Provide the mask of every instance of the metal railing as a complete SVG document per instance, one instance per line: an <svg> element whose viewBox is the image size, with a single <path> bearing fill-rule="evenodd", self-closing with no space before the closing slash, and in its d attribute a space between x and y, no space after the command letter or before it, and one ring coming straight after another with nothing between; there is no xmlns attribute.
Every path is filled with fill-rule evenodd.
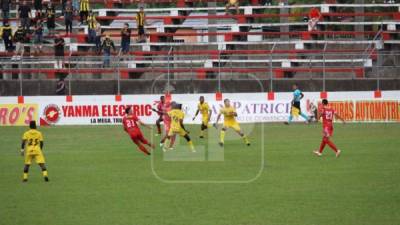
<svg viewBox="0 0 400 225"><path fill-rule="evenodd" d="M246 80L255 77L260 80L268 80L271 92L273 89L275 80L296 79L305 79L322 80L322 90L325 91L325 81L335 79L369 79L376 80L378 89L380 89L379 83L381 79L391 78L400 78L399 69L400 52L385 52L373 51L369 52L367 58L365 53L332 53L327 51L327 44L321 52L317 54L297 53L275 54L275 45L271 50L271 54L233 54L203 55L176 55L171 47L167 55L137 56L118 54L110 57L110 62L108 66L106 55L81 57L70 55L62 58L46 57L23 57L19 56L0 58L0 78L4 80L19 80L20 95L23 95L23 82L30 81L48 79L66 78L70 93L72 89L71 82L76 82L82 80L111 80L116 82L117 94L121 94L121 82L128 79L145 80L165 79L168 84L175 80L218 80L218 90L221 90L221 80Z"/></svg>

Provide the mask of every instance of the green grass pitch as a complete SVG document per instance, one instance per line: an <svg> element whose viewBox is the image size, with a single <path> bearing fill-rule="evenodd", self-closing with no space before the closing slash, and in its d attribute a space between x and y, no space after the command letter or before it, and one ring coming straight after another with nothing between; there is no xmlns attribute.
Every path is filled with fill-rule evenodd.
<svg viewBox="0 0 400 225"><path fill-rule="evenodd" d="M28 183L22 183L23 158L19 156L20 140L25 127L0 127L0 225L37 225L41 224L58 225L165 225L303 225L356 225L391 225L400 223L400 124L336 124L334 141L344 153L336 160L332 151L327 147L322 157L318 158L311 152L319 146L321 136L321 124L308 125L300 124L286 126L278 124L241 125L249 135L252 145L248 147L230 131L223 151L216 146L218 134L214 128L210 128L208 138L203 140L198 138L199 126L188 126L198 152L192 155L188 154L186 144L181 140L178 148L164 155L158 147L151 157L147 157L137 150L120 126L69 126L40 128L45 138L44 152L46 157L50 179L49 183L43 182L38 166L32 166ZM232 181L252 181L248 183L236 183ZM144 127L146 137L152 136ZM159 137L153 136L153 141L158 143Z"/></svg>

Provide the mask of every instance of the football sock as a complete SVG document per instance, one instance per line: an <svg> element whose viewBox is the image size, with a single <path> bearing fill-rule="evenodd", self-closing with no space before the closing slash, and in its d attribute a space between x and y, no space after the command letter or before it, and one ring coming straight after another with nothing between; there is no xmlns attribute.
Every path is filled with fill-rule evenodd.
<svg viewBox="0 0 400 225"><path fill-rule="evenodd" d="M157 124L157 130L160 135L161 133L161 128L160 124Z"/></svg>
<svg viewBox="0 0 400 225"><path fill-rule="evenodd" d="M293 118L293 114L292 116L290 113L288 121L289 123L292 122Z"/></svg>
<svg viewBox="0 0 400 225"><path fill-rule="evenodd" d="M188 141L188 144L191 150L192 149L193 151L194 147L193 142L191 141L192 140Z"/></svg>
<svg viewBox="0 0 400 225"><path fill-rule="evenodd" d="M309 119L309 117L303 113L300 113L300 116L304 118L304 119L308 121Z"/></svg>
<svg viewBox="0 0 400 225"><path fill-rule="evenodd" d="M169 139L169 147L172 148L172 146L173 146L175 141L175 137L171 137L173 138Z"/></svg>
<svg viewBox="0 0 400 225"><path fill-rule="evenodd" d="M48 171L47 170L43 170L42 173L43 177L48 177Z"/></svg>
<svg viewBox="0 0 400 225"><path fill-rule="evenodd" d="M224 143L225 131L221 130L220 135L220 142L223 143Z"/></svg>
<svg viewBox="0 0 400 225"><path fill-rule="evenodd" d="M28 173L23 173L23 179L26 180L28 179Z"/></svg>
<svg viewBox="0 0 400 225"><path fill-rule="evenodd" d="M325 148L326 142L326 138L324 137L321 142L319 150L320 153L322 153L324 148Z"/></svg>
<svg viewBox="0 0 400 225"><path fill-rule="evenodd" d="M139 149L147 155L151 155L150 154L144 146L140 144L139 146L138 144Z"/></svg>
<svg viewBox="0 0 400 225"><path fill-rule="evenodd" d="M334 152L337 152L338 150L336 146L332 141L328 140L327 141L326 143L331 147Z"/></svg>

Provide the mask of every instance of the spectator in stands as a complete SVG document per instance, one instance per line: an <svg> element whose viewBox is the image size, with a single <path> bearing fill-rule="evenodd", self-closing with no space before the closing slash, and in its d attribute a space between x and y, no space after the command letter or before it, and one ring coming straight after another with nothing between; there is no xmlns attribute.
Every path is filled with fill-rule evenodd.
<svg viewBox="0 0 400 225"><path fill-rule="evenodd" d="M123 54L127 54L129 51L130 42L131 30L128 23L125 23L123 29L121 31L121 50Z"/></svg>
<svg viewBox="0 0 400 225"><path fill-rule="evenodd" d="M144 27L146 23L144 9L142 5L139 12L137 12L136 21L138 29L138 38L137 42L140 43L146 42L146 38L145 31Z"/></svg>
<svg viewBox="0 0 400 225"><path fill-rule="evenodd" d="M96 35L95 42L95 50L96 54L100 54L101 50L101 38L102 34L101 27L100 23L97 23L96 26L95 31Z"/></svg>
<svg viewBox="0 0 400 225"><path fill-rule="evenodd" d="M64 50L65 42L63 38L58 34L57 34L55 39L54 42L54 46L56 62L56 67L58 68L62 68L63 61L64 57Z"/></svg>
<svg viewBox="0 0 400 225"><path fill-rule="evenodd" d="M235 7L236 11L236 14L239 14L240 13L239 8L239 0L228 0L228 2L225 7L226 14L229 14L229 11L231 7Z"/></svg>
<svg viewBox="0 0 400 225"><path fill-rule="evenodd" d="M34 34L35 52L39 52L40 53L42 52L43 34L43 25L41 20L38 20L35 25L34 30Z"/></svg>
<svg viewBox="0 0 400 225"><path fill-rule="evenodd" d="M55 14L55 9L51 1L50 1L47 6L46 10L47 26L48 29L50 34L52 34L54 33L55 25L55 19L56 15Z"/></svg>
<svg viewBox="0 0 400 225"><path fill-rule="evenodd" d="M89 43L93 43L95 42L96 34L95 27L96 29L97 22L95 16L92 11L91 9L87 17L88 33L88 41Z"/></svg>
<svg viewBox="0 0 400 225"><path fill-rule="evenodd" d="M30 25L30 21L32 17L31 10L30 6L28 6L26 1L24 0L21 6L19 6L18 11L18 17L20 20L22 27L27 31L29 31Z"/></svg>
<svg viewBox="0 0 400 225"><path fill-rule="evenodd" d="M79 10L79 6L80 8L79 4L79 0L72 0L72 7L74 14L74 15L78 15L79 13L78 14Z"/></svg>
<svg viewBox="0 0 400 225"><path fill-rule="evenodd" d="M2 15L3 21L9 19L10 8L11 4L11 0L0 0L1 1L1 5Z"/></svg>
<svg viewBox="0 0 400 225"><path fill-rule="evenodd" d="M1 36L4 42L5 50L10 52L13 51L13 45L12 38L13 40L12 33L12 28L7 20L4 20L3 25L1 29Z"/></svg>
<svg viewBox="0 0 400 225"><path fill-rule="evenodd" d="M309 14L308 29L308 31L312 31L317 30L317 25L319 21L322 16L322 15L318 9L319 8L314 7L310 10Z"/></svg>
<svg viewBox="0 0 400 225"><path fill-rule="evenodd" d="M65 95L66 91L66 86L64 78L61 77L58 81L57 83L56 90L57 91L55 91L57 95Z"/></svg>
<svg viewBox="0 0 400 225"><path fill-rule="evenodd" d="M36 24L39 20L44 21L43 15L42 11L38 10L35 11L35 16L32 20L33 24Z"/></svg>
<svg viewBox="0 0 400 225"><path fill-rule="evenodd" d="M89 13L89 0L80 0L80 22L82 26L83 24L83 22L86 21Z"/></svg>
<svg viewBox="0 0 400 225"><path fill-rule="evenodd" d="M111 40L109 35L107 35L102 44L102 49L104 53L103 66L104 67L110 67L111 52L111 48L112 48L114 52L116 50L115 47L114 42Z"/></svg>
<svg viewBox="0 0 400 225"><path fill-rule="evenodd" d="M27 32L23 27L21 23L20 23L17 29L14 34L14 41L16 44L16 55L21 55L24 51L24 45L27 40Z"/></svg>
<svg viewBox="0 0 400 225"><path fill-rule="evenodd" d="M43 9L43 7L42 0L34 0L34 9L37 11L41 12Z"/></svg>
<svg viewBox="0 0 400 225"><path fill-rule="evenodd" d="M73 16L73 11L72 6L69 2L65 7L64 13L64 17L66 29L66 35L70 35L68 34L72 33Z"/></svg>
<svg viewBox="0 0 400 225"><path fill-rule="evenodd" d="M68 0L60 0L60 1L62 8L62 12L61 12L63 16L65 11L65 10L68 3Z"/></svg>

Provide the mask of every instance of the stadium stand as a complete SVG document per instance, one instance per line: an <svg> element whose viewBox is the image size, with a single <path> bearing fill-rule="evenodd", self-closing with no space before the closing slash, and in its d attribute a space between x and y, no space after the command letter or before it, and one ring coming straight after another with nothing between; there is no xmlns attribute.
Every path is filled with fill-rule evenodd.
<svg viewBox="0 0 400 225"><path fill-rule="evenodd" d="M211 6L201 1L98 1L90 1L96 20L101 26L101 39L110 36L118 51L111 51L111 63L109 67L104 65L104 56L99 53L93 40L87 40L91 29L88 24L80 24L78 14L74 18L72 34L66 34L61 6L57 6L55 32L65 40L65 53L62 59L53 57L54 36L45 29L41 53L35 50L35 34L31 31L22 56L12 51L7 51L3 43L0 44L0 56L1 78L5 80L16 78L27 79L54 79L60 75L75 79L101 78L106 79L152 79L169 74L176 79L228 79L232 76L244 77L251 75L261 79L303 78L322 79L366 79L378 76L391 78L396 77L397 61L396 53L400 44L398 27L400 23L400 4L373 3L369 4L341 4L335 3L319 4L284 4L262 5L263 1L250 1L239 6L240 14L225 14L224 1L215 1L221 6ZM145 6L145 29L147 39L145 43L137 42L138 34L138 26L136 16L139 6ZM121 30L124 23L128 23L131 33L130 49L127 54L121 54ZM308 31L308 15L311 8L318 8L321 14L316 31ZM15 31L18 23L17 11L13 6L8 20ZM63 60L62 66L56 61ZM34 16L38 11L32 10Z"/></svg>

